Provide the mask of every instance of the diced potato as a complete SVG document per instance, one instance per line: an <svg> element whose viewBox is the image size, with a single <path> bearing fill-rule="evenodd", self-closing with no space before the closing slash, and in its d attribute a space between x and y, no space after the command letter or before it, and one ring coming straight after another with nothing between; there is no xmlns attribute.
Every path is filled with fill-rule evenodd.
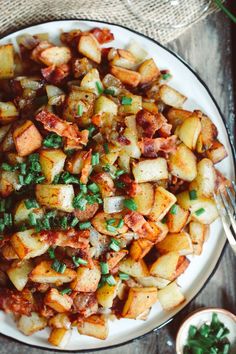
<svg viewBox="0 0 236 354"><path fill-rule="evenodd" d="M168 213L167 218L167 225L170 233L177 233L181 231L185 226L188 220L189 216L189 211L185 210L178 205L176 205L176 209L174 214L172 213Z"/></svg>
<svg viewBox="0 0 236 354"><path fill-rule="evenodd" d="M72 185L63 185L57 184L59 185L38 184L35 191L37 200L41 205L51 209L56 209L67 212L72 212L74 209L72 204L74 196L74 190Z"/></svg>
<svg viewBox="0 0 236 354"><path fill-rule="evenodd" d="M30 279L34 282L41 283L54 283L59 284L71 282L76 276L76 272L70 268L66 268L64 272L63 273L59 273L52 269L51 267L53 262L51 261L41 261L32 271L30 275Z"/></svg>
<svg viewBox="0 0 236 354"><path fill-rule="evenodd" d="M149 275L149 272L147 267L145 263L141 258L141 260L137 262L132 259L133 258L128 257L120 262L119 269L120 271L129 275L133 277L145 277Z"/></svg>
<svg viewBox="0 0 236 354"><path fill-rule="evenodd" d="M174 204L175 204L176 200L176 197L171 193L162 187L158 186L155 190L153 207L152 208L148 216L152 221L157 221L163 219L163 218Z"/></svg>
<svg viewBox="0 0 236 354"><path fill-rule="evenodd" d="M15 287L18 291L22 291L28 281L28 278L29 274L33 268L31 261L27 260L23 260L25 261L19 262L17 261L11 264L10 268L8 268L7 273L9 278Z"/></svg>
<svg viewBox="0 0 236 354"><path fill-rule="evenodd" d="M5 152L13 151L15 150L15 146L13 138L13 132L11 127L3 137L1 142L0 151ZM4 126L0 128L2 129L6 126Z"/></svg>
<svg viewBox="0 0 236 354"><path fill-rule="evenodd" d="M173 309L181 304L185 301L185 297L184 296L181 292L179 286L175 283L177 282L172 282L164 288L158 291L157 293L157 297L163 309L168 311L169 310Z"/></svg>
<svg viewBox="0 0 236 354"><path fill-rule="evenodd" d="M216 187L216 174L215 169L213 163L210 159L204 158L197 164L197 176L193 183L194 184L196 183L197 196L202 196L211 197ZM190 184L190 190L192 189Z"/></svg>
<svg viewBox="0 0 236 354"><path fill-rule="evenodd" d="M211 147L211 148L206 151L206 156L215 164L219 163L221 161L228 156L227 152L223 144L221 144L218 140L214 141Z"/></svg>
<svg viewBox="0 0 236 354"><path fill-rule="evenodd" d="M11 165L15 165L19 163L22 163L26 161L26 158L24 157L19 156L16 152L8 152L6 155L6 157L8 161Z"/></svg>
<svg viewBox="0 0 236 354"><path fill-rule="evenodd" d="M86 335L100 339L106 340L105 339L107 338L109 329L108 328L107 318L105 316L101 315L92 315L92 316L85 318L82 323L79 323L77 327L80 334Z"/></svg>
<svg viewBox="0 0 236 354"><path fill-rule="evenodd" d="M177 177L186 181L191 181L195 179L197 175L197 170L196 157L192 151L185 145L184 144L180 144L175 152L170 155L169 162L169 167L171 174Z"/></svg>
<svg viewBox="0 0 236 354"><path fill-rule="evenodd" d="M86 292L94 292L96 291L101 277L101 273L100 269L98 265L97 265L93 267L95 268L89 269L91 268L81 266L77 269L77 273L76 277L71 284L71 288L75 291Z"/></svg>
<svg viewBox="0 0 236 354"><path fill-rule="evenodd" d="M44 213L43 209L41 208L33 208L27 209L25 205L25 200L22 200L17 206L15 210L14 217L14 223L17 225L19 225L26 222L26 223L30 221L29 220L28 218L30 213L34 213L36 218L39 219L43 217Z"/></svg>
<svg viewBox="0 0 236 354"><path fill-rule="evenodd" d="M116 285L112 285L112 286L107 283L106 283L99 288L96 292L96 296L98 301L98 304L105 308L111 308L113 303L114 298L117 296L118 286L119 288L120 282L117 277L116 279Z"/></svg>
<svg viewBox="0 0 236 354"><path fill-rule="evenodd" d="M175 131L176 127L182 124L183 124L183 122L193 114L191 111L183 110L185 109L174 108L170 108L167 112L166 117L168 121L172 126L173 127L173 131Z"/></svg>
<svg viewBox="0 0 236 354"><path fill-rule="evenodd" d="M146 277L135 278L138 282L139 283L145 287L155 287L159 289L161 289L167 286L170 282L169 280L158 277L150 276Z"/></svg>
<svg viewBox="0 0 236 354"><path fill-rule="evenodd" d="M53 328L48 339L48 342L53 345L61 348L65 348L68 343L71 336L71 330L63 328Z"/></svg>
<svg viewBox="0 0 236 354"><path fill-rule="evenodd" d="M132 41L131 41L126 49L133 54L133 55L136 59L137 62L141 62L146 58L148 54L144 48L138 43L134 40L132 38Z"/></svg>
<svg viewBox="0 0 236 354"><path fill-rule="evenodd" d="M113 115L117 115L118 108L117 104L105 96L101 96L96 100L95 105L95 114L108 113Z"/></svg>
<svg viewBox="0 0 236 354"><path fill-rule="evenodd" d="M92 224L97 231L105 235L114 236L118 235L119 234L123 234L127 232L128 231L128 227L125 225L116 230L112 231L107 230L107 220L111 219L111 215L107 213L101 212L100 212L96 214L92 220ZM112 218L115 219L117 224L122 218L122 214L116 213L112 215Z"/></svg>
<svg viewBox="0 0 236 354"><path fill-rule="evenodd" d="M138 137L135 133L134 131L129 128L126 128L123 135L130 141L130 144L125 146L124 149L125 152L132 158L139 159L141 155L141 151L138 142Z"/></svg>
<svg viewBox="0 0 236 354"><path fill-rule="evenodd" d="M100 88L103 88L102 82L101 82L98 70L94 68L93 68L85 75L81 81L80 86L85 89L87 89L97 95L101 94L98 91L98 85L102 87Z"/></svg>
<svg viewBox="0 0 236 354"><path fill-rule="evenodd" d="M148 215L150 212L152 208L154 201L154 189L152 184L150 183L140 183L139 185L140 191L133 198L137 206L137 211L143 215Z"/></svg>
<svg viewBox="0 0 236 354"><path fill-rule="evenodd" d="M139 66L138 71L140 73L141 77L140 84L147 84L155 80L160 74L160 72L153 59L151 58L146 60Z"/></svg>
<svg viewBox="0 0 236 354"><path fill-rule="evenodd" d="M96 39L92 34L87 33L81 35L80 38L78 45L78 51L82 54L95 62L99 64L101 61L101 50L100 45Z"/></svg>
<svg viewBox="0 0 236 354"><path fill-rule="evenodd" d="M141 238L142 239L134 240L132 243L130 249L130 256L133 260L138 261L144 257L151 249L154 243L147 239Z"/></svg>
<svg viewBox="0 0 236 354"><path fill-rule="evenodd" d="M63 64L65 64L69 62L72 56L71 57L71 52L69 48L68 47L64 47L52 46L41 51L38 57L39 60L44 64L48 66L55 65L55 66L59 66Z"/></svg>
<svg viewBox="0 0 236 354"><path fill-rule="evenodd" d="M7 260L14 260L19 259L19 258L11 244L7 243L2 247L1 251L2 249L2 256Z"/></svg>
<svg viewBox="0 0 236 354"><path fill-rule="evenodd" d="M205 225L198 222L192 221L189 225L189 233L192 241L193 247L193 253L197 255L199 255L203 252L202 251L203 244L207 237L209 232L209 225Z"/></svg>
<svg viewBox="0 0 236 354"><path fill-rule="evenodd" d="M160 253L161 254L165 254L169 252L176 252L180 254L181 255L185 255L192 254L193 252L193 246L189 234L185 232L181 232L181 233L172 234L168 234L165 238L165 239L156 244L156 247Z"/></svg>
<svg viewBox="0 0 236 354"><path fill-rule="evenodd" d="M0 125L6 125L14 121L19 118L19 113L16 107L13 102L0 102Z"/></svg>
<svg viewBox="0 0 236 354"><path fill-rule="evenodd" d="M8 125L0 126L0 142L1 144L7 134L11 127L11 126L9 123ZM0 149L1 151L1 146Z"/></svg>
<svg viewBox="0 0 236 354"><path fill-rule="evenodd" d="M216 126L214 124L208 116L203 115L201 119L201 132L199 136L200 142L199 146L197 146L197 151L201 153L202 152L211 148L213 144L217 137L218 133Z"/></svg>
<svg viewBox="0 0 236 354"><path fill-rule="evenodd" d="M130 288L127 300L126 300L122 313L122 317L131 318L131 319L135 319L145 311L151 308L152 305L157 302L157 289L154 287L149 287L147 288Z"/></svg>
<svg viewBox="0 0 236 354"><path fill-rule="evenodd" d="M153 114L159 113L158 112L158 108L156 103L152 102L147 102L143 101L142 104L142 108L148 111Z"/></svg>
<svg viewBox="0 0 236 354"><path fill-rule="evenodd" d="M192 218L197 221L204 224L210 224L215 220L217 219L218 215L218 213L216 205L213 199L204 197L205 196L200 196L196 199L195 200L191 200L188 191L185 191L178 194L177 197L178 204L183 208L187 210L190 210Z"/></svg>
<svg viewBox="0 0 236 354"><path fill-rule="evenodd" d="M35 233L34 229L28 229L30 230L20 231L17 232L12 235L10 240L13 247L15 251L20 259L27 259L36 257L41 255L45 253L49 247L49 246L50 245L45 242L40 240L40 236L36 234Z"/></svg>
<svg viewBox="0 0 236 354"><path fill-rule="evenodd" d="M189 261L184 257L179 255L179 253L175 252L170 252L166 254L161 256L151 265L150 272L151 275L166 279L172 281L178 277L182 272L183 273L189 264ZM180 266L181 268L181 273L179 271ZM184 267L182 267L183 262L184 263Z"/></svg>
<svg viewBox="0 0 236 354"><path fill-rule="evenodd" d="M71 325L71 322L67 314L63 313L59 313L49 319L48 324L51 327L56 328L60 329L58 328L70 329Z"/></svg>
<svg viewBox="0 0 236 354"><path fill-rule="evenodd" d="M126 250L123 250L115 252L112 251L108 252L106 256L106 260L109 268L109 270L111 270L116 267L119 262L127 255L128 251Z"/></svg>
<svg viewBox="0 0 236 354"><path fill-rule="evenodd" d="M44 329L47 325L47 320L46 318L41 316L37 313L36 312L32 312L29 316L23 315L21 315L19 319L17 321L17 326L20 331L26 335L29 336L38 331Z"/></svg>
<svg viewBox="0 0 236 354"><path fill-rule="evenodd" d="M96 173L98 174L94 175L93 180L99 187L102 198L109 197L113 196L114 194L115 189L114 186L114 182L112 178L109 173L105 172L100 172L102 173Z"/></svg>
<svg viewBox="0 0 236 354"><path fill-rule="evenodd" d="M79 151L75 153L74 153L71 157L67 159L66 168L66 170L73 174L77 174L81 173L83 165L83 159L84 153L83 151Z"/></svg>
<svg viewBox="0 0 236 354"><path fill-rule="evenodd" d="M165 238L169 231L167 224L163 223L160 221L156 221L155 223L157 228L159 229L159 233L157 242L159 242Z"/></svg>
<svg viewBox="0 0 236 354"><path fill-rule="evenodd" d="M0 174L0 194L2 197L6 197L10 195L14 190L18 190L22 187L21 186L18 181L18 172L16 171L1 171Z"/></svg>
<svg viewBox="0 0 236 354"><path fill-rule="evenodd" d="M63 171L64 166L66 158L67 157L61 149L44 149L40 151L39 157L39 161L41 165L42 169L42 172L46 178L47 182L50 183L54 180L55 176Z"/></svg>
<svg viewBox="0 0 236 354"><path fill-rule="evenodd" d="M127 69L131 69L135 68L136 64L136 59L131 52L128 51L123 49L117 49L114 56L110 62L111 65L116 65L114 66L122 67Z"/></svg>
<svg viewBox="0 0 236 354"><path fill-rule="evenodd" d="M57 312L61 313L66 312L70 310L73 303L73 301L71 297L66 294L60 294L58 290L52 287L46 295L44 299L45 304L53 309Z"/></svg>
<svg viewBox="0 0 236 354"><path fill-rule="evenodd" d="M13 133L13 137L16 149L19 156L26 156L30 154L41 147L42 143L42 137L35 125L31 121L27 120L25 123L15 129Z"/></svg>
<svg viewBox="0 0 236 354"><path fill-rule="evenodd" d="M123 170L128 173L130 173L130 162L131 158L130 157L126 152L127 151L121 151L119 155L118 161L119 167Z"/></svg>
<svg viewBox="0 0 236 354"><path fill-rule="evenodd" d="M14 75L14 52L13 45L11 44L7 44L5 45L1 45L0 48L0 79L8 79L13 77Z"/></svg>
<svg viewBox="0 0 236 354"><path fill-rule="evenodd" d="M169 86L164 84L165 85L161 85L159 92L160 97L163 102L167 105L172 106L177 108L181 108L184 102L186 101L187 97L183 95L179 92L173 88Z"/></svg>
<svg viewBox="0 0 236 354"><path fill-rule="evenodd" d="M185 119L184 121L178 129L178 136L181 141L191 150L195 150L197 142L198 137L201 131L201 123L200 119L196 116L192 116L190 117Z"/></svg>
<svg viewBox="0 0 236 354"><path fill-rule="evenodd" d="M119 108L119 114L122 115L131 114L135 114L140 110L142 109L142 96L135 95L129 94L127 94L126 97L132 98L132 101L130 105L123 105L121 104Z"/></svg>
<svg viewBox="0 0 236 354"><path fill-rule="evenodd" d="M154 182L160 180L169 178L168 177L168 172L166 160L163 158L156 158L154 159L147 159L134 164L132 170L135 180L135 182L139 183L146 182Z"/></svg>
<svg viewBox="0 0 236 354"><path fill-rule="evenodd" d="M110 69L111 74L113 75L117 78L124 84L128 85L132 87L137 87L140 82L141 77L140 73L116 66L112 65Z"/></svg>
<svg viewBox="0 0 236 354"><path fill-rule="evenodd" d="M110 214L118 212L121 212L124 208L124 200L127 199L123 196L116 196L112 197L105 197L103 201L103 206L104 212Z"/></svg>

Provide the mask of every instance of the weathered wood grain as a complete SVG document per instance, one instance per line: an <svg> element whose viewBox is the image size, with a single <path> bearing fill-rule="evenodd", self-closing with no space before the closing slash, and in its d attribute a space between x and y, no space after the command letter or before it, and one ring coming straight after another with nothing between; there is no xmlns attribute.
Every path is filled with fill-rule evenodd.
<svg viewBox="0 0 236 354"><path fill-rule="evenodd" d="M209 87L226 118L232 134L234 130L234 108L233 85L230 26L229 22L222 13L217 13L194 26L178 39L168 46L175 51L185 59L199 74ZM168 325L157 332L118 348L106 351L110 354L175 354L174 343L177 330L181 322L186 315L197 308L207 306L223 307L230 310L236 310L236 259L228 246L225 251L217 270L206 286L190 305L185 309ZM3 354L44 354L53 352L31 349L25 345L16 343L0 335L0 353ZM99 350L98 354L103 354Z"/></svg>

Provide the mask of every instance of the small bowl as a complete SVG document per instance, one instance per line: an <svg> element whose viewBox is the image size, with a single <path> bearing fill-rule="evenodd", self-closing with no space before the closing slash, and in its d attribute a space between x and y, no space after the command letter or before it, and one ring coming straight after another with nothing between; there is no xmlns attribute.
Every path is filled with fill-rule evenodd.
<svg viewBox="0 0 236 354"><path fill-rule="evenodd" d="M210 323L212 318L212 314L215 313L217 314L220 321L225 324L225 326L231 331L227 336L231 344L231 349L230 353L236 353L236 316L232 313L224 309L218 308L206 308L201 310L198 310L188 316L181 325L178 331L176 339L176 354L183 354L183 348L187 341L188 336L188 332L190 325L195 325L193 326L200 327L204 323Z"/></svg>

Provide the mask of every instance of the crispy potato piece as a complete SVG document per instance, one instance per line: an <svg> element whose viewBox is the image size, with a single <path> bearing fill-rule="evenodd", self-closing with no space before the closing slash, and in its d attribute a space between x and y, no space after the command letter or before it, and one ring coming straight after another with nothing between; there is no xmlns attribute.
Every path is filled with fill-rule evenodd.
<svg viewBox="0 0 236 354"><path fill-rule="evenodd" d="M133 114L135 115L138 111L142 109L142 96L134 95L129 93L125 96L133 99L130 105L120 105L118 111L119 115L122 115Z"/></svg>
<svg viewBox="0 0 236 354"><path fill-rule="evenodd" d="M112 65L110 69L111 74L113 75L123 83L123 84L128 85L132 87L136 87L139 85L141 77L140 73L116 66Z"/></svg>
<svg viewBox="0 0 236 354"><path fill-rule="evenodd" d="M189 234L185 232L181 232L181 233L172 234L168 234L165 238L165 239L156 244L156 248L157 248L160 254L165 254L171 252L176 252L180 254L181 255L185 255L192 254L193 252L193 246Z"/></svg>
<svg viewBox="0 0 236 354"><path fill-rule="evenodd" d="M43 217L44 213L44 212L42 208L33 208L27 209L25 204L25 200L21 200L17 205L14 215L14 223L17 225L19 225L26 222L26 223L30 221L29 220L28 218L30 213L34 213L36 218L38 219Z"/></svg>
<svg viewBox="0 0 236 354"><path fill-rule="evenodd" d="M71 288L75 291L86 292L94 292L96 291L101 277L101 273L100 269L98 265L91 269L86 267L81 266L77 269L77 273L76 277L71 284Z"/></svg>
<svg viewBox="0 0 236 354"><path fill-rule="evenodd" d="M114 186L114 182L112 178L109 173L105 172L101 172L96 174L91 178L94 182L98 184L102 198L109 197L113 196L114 194L115 189Z"/></svg>
<svg viewBox="0 0 236 354"><path fill-rule="evenodd" d="M17 290L22 291L27 283L29 274L33 268L33 265L30 260L25 260L21 262L17 261L16 261L11 264L10 268L8 268L7 273L8 276L11 281Z"/></svg>
<svg viewBox="0 0 236 354"><path fill-rule="evenodd" d="M158 277L150 276L146 277L135 278L136 281L145 287L155 287L159 289L161 289L167 286L170 282L169 280Z"/></svg>
<svg viewBox="0 0 236 354"><path fill-rule="evenodd" d="M149 272L147 267L145 263L141 258L141 260L137 262L132 259L133 258L128 257L120 262L119 269L120 271L129 275L133 277L144 277L149 275Z"/></svg>
<svg viewBox="0 0 236 354"><path fill-rule="evenodd" d="M9 131L11 127L11 125L10 124L6 124L8 125L0 126L0 143L2 143L2 142ZM2 150L0 146L0 151Z"/></svg>
<svg viewBox="0 0 236 354"><path fill-rule="evenodd" d="M0 48L0 79L8 79L13 77L14 75L14 49L12 44L7 44L5 45L1 45Z"/></svg>
<svg viewBox="0 0 236 354"><path fill-rule="evenodd" d="M71 336L71 330L63 328L53 328L48 339L48 342L53 345L61 348L65 348Z"/></svg>
<svg viewBox="0 0 236 354"><path fill-rule="evenodd" d="M173 132L179 125L183 124L183 122L193 114L191 111L183 110L185 109L176 108L172 107L167 111L166 116L167 119L169 124L173 125L172 126Z"/></svg>
<svg viewBox="0 0 236 354"><path fill-rule="evenodd" d="M18 119L19 115L19 113L14 103L9 101L10 102L0 102L0 125L6 125Z"/></svg>
<svg viewBox="0 0 236 354"><path fill-rule="evenodd" d="M36 257L41 255L45 253L49 247L49 246L50 245L45 242L40 240L40 236L36 234L35 233L34 229L31 229L23 231L19 231L13 234L11 237L10 241L15 251L20 259L27 259Z"/></svg>
<svg viewBox="0 0 236 354"><path fill-rule="evenodd" d="M185 226L189 218L190 212L186 210L185 210L178 205L176 205L176 214L168 213L167 218L167 225L170 233L177 233L182 231L182 230Z"/></svg>
<svg viewBox="0 0 236 354"><path fill-rule="evenodd" d="M111 219L111 215L107 213L103 212L100 212L96 214L92 220L92 224L97 231L105 235L114 236L118 235L119 234L123 234L127 232L128 231L128 227L125 225L116 230L112 231L107 230L107 225L106 221L110 219ZM116 219L117 224L123 217L122 216L122 214L118 213L117 213L113 214L112 213L112 218Z"/></svg>
<svg viewBox="0 0 236 354"><path fill-rule="evenodd" d="M127 151L121 151L119 154L118 163L119 167L123 170L128 173L130 173L130 162L131 158L130 157L126 152Z"/></svg>
<svg viewBox="0 0 236 354"><path fill-rule="evenodd" d="M16 171L1 171L0 174L0 194L2 197L6 197L10 195L14 190L19 190L21 187L18 180L18 172Z"/></svg>
<svg viewBox="0 0 236 354"><path fill-rule="evenodd" d="M83 166L83 158L86 152L82 151L77 151L77 152L73 154L70 158L67 159L66 168L66 170L73 174L77 174L81 173Z"/></svg>
<svg viewBox="0 0 236 354"><path fill-rule="evenodd" d="M21 315L19 319L17 321L17 326L20 331L26 335L29 336L38 331L44 329L47 325L47 320L46 318L41 316L37 313L36 312L32 312L29 316L23 315Z"/></svg>
<svg viewBox="0 0 236 354"><path fill-rule="evenodd" d="M135 57L137 62L142 62L146 58L148 54L145 49L141 45L134 40L132 39L128 45L126 49L131 53L132 53L134 57Z"/></svg>
<svg viewBox="0 0 236 354"><path fill-rule="evenodd" d="M164 288L162 289L157 292L157 297L163 309L168 311L169 310L173 309L181 304L185 301L185 297L184 296L181 292L180 289L176 283L177 282L173 282L169 284Z"/></svg>
<svg viewBox="0 0 236 354"><path fill-rule="evenodd" d="M130 248L130 256L133 260L138 261L143 258L144 258L146 254L150 251L154 243L147 239L139 239L133 241Z"/></svg>
<svg viewBox="0 0 236 354"><path fill-rule="evenodd" d="M6 155L7 160L8 160L11 165L15 165L19 163L22 163L26 161L26 158L24 157L19 156L16 152L8 152Z"/></svg>
<svg viewBox="0 0 236 354"><path fill-rule="evenodd" d="M81 35L78 44L78 51L85 56L90 59L99 64L100 64L101 60L101 50L100 45L96 39L92 34L88 33Z"/></svg>
<svg viewBox="0 0 236 354"><path fill-rule="evenodd" d="M175 203L176 201L176 197L171 193L162 187L158 186L155 190L153 207L152 208L148 216L148 218L152 220L152 221L156 221L161 220Z"/></svg>
<svg viewBox="0 0 236 354"><path fill-rule="evenodd" d="M200 134L201 130L201 122L199 117L195 116L189 116L191 117L185 119L183 123L178 127L178 136L181 141L191 150L195 150L199 134Z"/></svg>
<svg viewBox="0 0 236 354"><path fill-rule="evenodd" d="M70 329L71 325L71 322L67 314L63 313L59 313L49 319L48 324L51 327L56 328L60 329L58 328Z"/></svg>
<svg viewBox="0 0 236 354"><path fill-rule="evenodd" d="M52 269L51 267L53 262L51 261L41 261L32 271L30 275L30 279L34 282L41 283L60 283L58 284L71 282L72 280L76 278L76 272L69 268L65 268L67 269L63 273L59 273Z"/></svg>
<svg viewBox="0 0 236 354"><path fill-rule="evenodd" d="M193 221L189 223L189 233L192 241L193 247L193 253L197 255L200 255L202 252L203 245L209 232L209 225L205 225L201 223Z"/></svg>
<svg viewBox="0 0 236 354"><path fill-rule="evenodd" d="M81 87L84 89L94 93L98 96L101 93L99 92L98 91L98 86L102 86L100 87L103 88L102 82L101 82L99 73L97 69L93 68L83 77L82 81L81 79L80 87Z"/></svg>
<svg viewBox="0 0 236 354"><path fill-rule="evenodd" d="M30 154L41 147L42 143L42 137L35 125L30 121L28 119L25 123L15 129L13 133L13 137L16 149L19 156L26 156Z"/></svg>
<svg viewBox="0 0 236 354"><path fill-rule="evenodd" d="M121 282L119 279L119 278L116 277L116 285L112 285L112 286L106 283L99 288L96 292L96 296L98 301L98 304L105 308L111 308L113 303L114 298L118 295L117 294L118 288Z"/></svg>
<svg viewBox="0 0 236 354"><path fill-rule="evenodd" d="M99 204L98 203L90 204L87 203L85 209L86 210L82 210L76 209L74 211L75 216L81 221L86 221L92 218L96 213L99 208Z"/></svg>
<svg viewBox="0 0 236 354"><path fill-rule="evenodd" d="M156 104L157 103L151 102L147 102L143 101L142 104L142 108L146 110L155 115L156 114L158 113L158 108Z"/></svg>
<svg viewBox="0 0 236 354"><path fill-rule="evenodd" d="M163 223L160 221L156 221L155 224L156 226L159 230L158 240L155 242L159 242L161 241L165 238L169 231L168 228L167 224Z"/></svg>
<svg viewBox="0 0 236 354"><path fill-rule="evenodd" d="M144 312L149 309L150 309L153 304L157 302L157 289L154 287L148 287L146 288L130 288L127 300L126 300L122 313L122 317L128 318L135 319Z"/></svg>
<svg viewBox="0 0 236 354"><path fill-rule="evenodd" d="M169 178L168 177L168 173L166 160L163 158L157 158L153 159L147 159L134 164L133 165L132 171L135 179L135 182L139 183L146 182L154 182L160 180Z"/></svg>
<svg viewBox="0 0 236 354"><path fill-rule="evenodd" d="M40 151L39 157L39 161L41 165L42 168L42 172L46 178L46 182L50 183L54 180L55 176L63 171L64 166L66 158L67 157L61 149L44 149Z"/></svg>
<svg viewBox="0 0 236 354"><path fill-rule="evenodd" d="M7 132L2 138L0 149L0 151L4 152L8 152L13 151L15 150L15 146L13 138L13 130L11 127ZM4 126L0 128L3 129L4 127Z"/></svg>
<svg viewBox="0 0 236 354"><path fill-rule="evenodd" d="M110 270L116 267L119 262L127 255L128 251L126 250L123 250L115 252L112 251L108 252L106 256L107 263Z"/></svg>
<svg viewBox="0 0 236 354"><path fill-rule="evenodd" d="M100 96L96 101L95 103L94 112L96 114L108 113L112 115L117 115L118 109L118 108L117 104L110 99L105 96Z"/></svg>
<svg viewBox="0 0 236 354"><path fill-rule="evenodd" d="M161 100L167 105L172 106L177 108L181 108L184 102L186 101L187 97L182 94L173 88L165 84L160 86L159 93Z"/></svg>
<svg viewBox="0 0 236 354"><path fill-rule="evenodd" d="M160 74L160 72L157 66L152 58L146 60L139 66L138 71L140 73L141 77L140 84L147 84L155 80Z"/></svg>
<svg viewBox="0 0 236 354"><path fill-rule="evenodd" d="M202 152L211 148L213 144L217 137L218 133L216 126L214 124L208 116L202 115L201 122L201 132L199 136L199 140L197 146L197 152L201 153Z"/></svg>
<svg viewBox="0 0 236 354"><path fill-rule="evenodd" d="M44 298L44 303L48 306L55 310L57 312L61 313L66 312L70 310L73 303L73 301L71 297L66 294L60 294L58 290L54 288L51 288Z"/></svg>
<svg viewBox="0 0 236 354"><path fill-rule="evenodd" d="M150 272L151 275L166 279L172 281L178 277L182 272L183 273L189 264L189 262L186 257L180 255L179 253L175 252L170 252L161 256L151 265ZM180 266L181 268L181 273L179 271Z"/></svg>
<svg viewBox="0 0 236 354"><path fill-rule="evenodd" d="M215 141L214 141L211 147L211 148L206 151L206 156L214 163L212 164L216 164L218 163L228 156L228 154L223 144L222 144L217 140Z"/></svg>
<svg viewBox="0 0 236 354"><path fill-rule="evenodd" d="M191 185L196 186L197 194L198 196L202 196L211 197L216 187L216 174L215 169L213 163L210 159L204 158L197 164L197 176L195 180L191 183L189 189L195 189L191 187L193 186Z"/></svg>
<svg viewBox="0 0 236 354"><path fill-rule="evenodd" d="M183 208L187 210L190 210L192 218L197 221L204 224L210 224L215 220L218 218L218 212L215 203L213 199L202 196L200 196L195 200L190 200L189 191L185 191L178 194L177 197L178 204Z"/></svg>
<svg viewBox="0 0 236 354"><path fill-rule="evenodd" d="M55 185L45 184L37 184L36 187L35 192L37 201L43 206L44 206L51 209L56 209L67 212L72 212L74 209L72 204L74 196L74 190L72 185L63 185L59 184Z"/></svg>
<svg viewBox="0 0 236 354"><path fill-rule="evenodd" d="M197 170L196 157L192 151L185 145L184 144L180 144L175 152L170 155L169 161L168 163L171 174L177 177L186 181L191 181L195 179L197 175Z"/></svg>
<svg viewBox="0 0 236 354"><path fill-rule="evenodd" d="M108 328L107 318L105 316L101 315L92 315L92 316L85 318L83 322L78 324L78 330L80 334L88 335L89 336L104 340L107 338L109 329Z"/></svg>
<svg viewBox="0 0 236 354"><path fill-rule="evenodd" d="M123 49L117 49L115 52L115 54L110 62L111 65L121 67L128 69L134 69L136 65L136 59L131 52L128 51Z"/></svg>
<svg viewBox="0 0 236 354"><path fill-rule="evenodd" d="M1 251L3 257L7 260L14 260L19 259L19 258L14 249L10 243L6 243L1 249L2 253Z"/></svg>
<svg viewBox="0 0 236 354"><path fill-rule="evenodd" d="M143 215L148 215L150 212L154 202L154 189L152 184L150 183L140 183L139 186L140 190L139 193L136 194L134 198L133 198L137 206L137 212L141 213Z"/></svg>
<svg viewBox="0 0 236 354"><path fill-rule="evenodd" d="M41 51L38 57L38 58L41 62L47 66L56 65L54 66L59 66L63 64L65 64L69 62L72 56L71 57L71 52L69 48L68 47L64 47L52 46Z"/></svg>

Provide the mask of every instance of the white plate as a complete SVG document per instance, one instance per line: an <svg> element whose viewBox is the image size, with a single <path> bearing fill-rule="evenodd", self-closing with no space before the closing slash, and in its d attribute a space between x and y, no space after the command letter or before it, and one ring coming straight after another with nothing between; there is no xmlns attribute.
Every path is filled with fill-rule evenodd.
<svg viewBox="0 0 236 354"><path fill-rule="evenodd" d="M225 146L228 152L229 156L217 166L227 177L232 179L235 175L233 154L225 126L222 117L216 104L208 89L187 64L174 54L154 41L144 36L119 26L107 24L101 22L67 20L63 21L56 21L30 27L19 31L9 35L0 41L0 45L12 41L16 46L16 37L25 33L35 34L49 31L52 41L58 40L58 34L62 31L68 31L78 28L83 30L87 30L93 27L109 27L116 38L112 46L122 48L126 46L129 42L134 40L140 43L155 60L159 68L164 69L169 69L173 75L170 85L179 90L188 97L185 107L187 109L199 109L209 115L218 128L219 132L219 139ZM204 285L212 273L219 259L225 243L225 238L220 221L218 219L211 227L210 237L206 242L201 256L191 257L191 263L186 272L178 279L178 283L182 288L186 301L183 305L172 311L164 312L158 303L153 307L147 321L122 319L114 321L109 323L110 333L108 338L104 341L90 337L81 335L74 329L71 339L65 351L74 351L105 348L121 344L143 335L151 331L155 328L160 327L169 321L188 303L192 300ZM53 348L47 341L49 330L43 330L29 337L25 336L17 330L16 326L11 317L0 312L0 333L30 345L46 348ZM111 46L109 42L106 46Z"/></svg>

